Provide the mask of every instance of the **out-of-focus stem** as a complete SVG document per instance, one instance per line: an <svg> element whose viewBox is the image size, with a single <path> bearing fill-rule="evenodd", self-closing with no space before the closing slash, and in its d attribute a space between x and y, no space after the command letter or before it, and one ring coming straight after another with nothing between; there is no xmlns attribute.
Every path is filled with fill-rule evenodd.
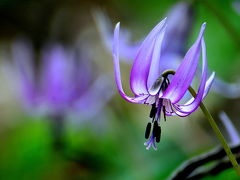
<svg viewBox="0 0 240 180"><path fill-rule="evenodd" d="M62 115L52 115L48 118L50 118L51 128L52 141L54 150L58 151L62 151L64 147L64 116Z"/></svg>

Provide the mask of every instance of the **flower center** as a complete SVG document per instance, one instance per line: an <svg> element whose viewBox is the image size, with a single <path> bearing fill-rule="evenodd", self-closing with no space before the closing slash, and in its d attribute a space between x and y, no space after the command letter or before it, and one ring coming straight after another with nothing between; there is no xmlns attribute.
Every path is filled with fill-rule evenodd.
<svg viewBox="0 0 240 180"><path fill-rule="evenodd" d="M164 116L164 120L166 121L166 114L167 110L170 105L170 101L167 99L160 98L165 90L166 90L170 82L167 75L161 75L155 82L150 90L149 90L152 95L150 96L146 102L147 104L151 104L152 106L149 117L150 117L150 121L148 123L146 127L145 134L145 139L149 139L145 144L148 150L151 146L156 150L156 147L155 142L158 143L160 142L161 134L161 128L160 124L161 114L162 112ZM150 135L151 132L151 137Z"/></svg>

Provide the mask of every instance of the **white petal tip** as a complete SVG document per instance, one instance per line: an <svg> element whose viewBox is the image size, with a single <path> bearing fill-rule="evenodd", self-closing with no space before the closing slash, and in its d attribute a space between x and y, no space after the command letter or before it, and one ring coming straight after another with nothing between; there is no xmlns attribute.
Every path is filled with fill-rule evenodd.
<svg viewBox="0 0 240 180"><path fill-rule="evenodd" d="M202 41L201 40L203 37L203 35L205 31L206 23L204 22L201 26L200 32L198 38L198 40Z"/></svg>
<svg viewBox="0 0 240 180"><path fill-rule="evenodd" d="M215 76L216 73L214 72L212 72L209 78L210 79L214 80Z"/></svg>
<svg viewBox="0 0 240 180"><path fill-rule="evenodd" d="M120 23L121 22L118 22L115 27L114 32L115 37L117 35L119 35Z"/></svg>
<svg viewBox="0 0 240 180"><path fill-rule="evenodd" d="M162 24L163 22L166 27L167 23L167 17L166 17L162 20Z"/></svg>
<svg viewBox="0 0 240 180"><path fill-rule="evenodd" d="M203 29L205 29L206 25L206 22L204 22L201 27Z"/></svg>
<svg viewBox="0 0 240 180"><path fill-rule="evenodd" d="M163 18L165 19L162 19L158 25L161 25L162 27L166 27L167 21L167 17Z"/></svg>

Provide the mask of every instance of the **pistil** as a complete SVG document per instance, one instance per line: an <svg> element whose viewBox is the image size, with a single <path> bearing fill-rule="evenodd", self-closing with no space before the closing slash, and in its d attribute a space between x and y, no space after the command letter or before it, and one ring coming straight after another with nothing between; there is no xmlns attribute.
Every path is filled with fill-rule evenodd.
<svg viewBox="0 0 240 180"><path fill-rule="evenodd" d="M162 74L155 82L151 88L152 92L156 92L153 94L156 94L154 98L155 100L152 105L152 106L149 117L151 118L151 121L147 124L145 132L145 138L150 140L144 144L148 147L146 148L149 149L152 145L154 149L156 149L155 142L158 143L160 142L161 134L161 128L160 124L161 112L163 112L164 118L166 122L166 108L164 102L163 104L164 100L165 99L159 98L159 95L163 93L167 88L170 82L168 78L168 74ZM153 96L152 96L148 98L153 98ZM150 133L152 133L152 134L150 138Z"/></svg>

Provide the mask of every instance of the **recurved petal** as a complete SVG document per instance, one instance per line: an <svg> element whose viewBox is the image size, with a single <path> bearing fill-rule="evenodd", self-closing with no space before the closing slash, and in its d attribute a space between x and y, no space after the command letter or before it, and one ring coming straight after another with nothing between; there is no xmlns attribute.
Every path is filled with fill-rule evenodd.
<svg viewBox="0 0 240 180"><path fill-rule="evenodd" d="M167 111L165 112L166 116L176 116L185 117L189 115L191 113L187 113L179 111L179 110L178 106L174 105L172 105L172 111Z"/></svg>
<svg viewBox="0 0 240 180"><path fill-rule="evenodd" d="M213 83L215 80L215 72L212 72L211 76L209 77L206 83L203 96L202 100L205 98L213 84ZM194 97L192 98L185 103L185 105L190 104L194 101L195 98Z"/></svg>
<svg viewBox="0 0 240 180"><path fill-rule="evenodd" d="M148 92L148 88L152 82L152 85L155 78L155 81L160 74L159 71L160 51L163 37L166 25L166 18L160 22L149 34L145 39L142 44L138 51L138 52L133 64L130 77L130 82L131 88L134 94L136 95L147 94ZM149 83L148 81L149 78Z"/></svg>
<svg viewBox="0 0 240 180"><path fill-rule="evenodd" d="M211 88L215 78L215 72L212 72L211 76L209 77L206 83L204 92L202 100L203 99L204 99L208 93L210 89Z"/></svg>
<svg viewBox="0 0 240 180"><path fill-rule="evenodd" d="M187 113L191 113L197 109L201 102L204 96L205 89L206 89L206 93L208 92L210 87L207 87L205 88L207 81L207 62L206 53L206 49L203 37L201 42L202 46L202 57L203 61L202 66L202 76L199 88L197 94L195 98L190 104L182 105L178 105L179 108L181 112ZM211 83L207 85L211 85L213 83Z"/></svg>
<svg viewBox="0 0 240 180"><path fill-rule="evenodd" d="M114 69L115 79L117 86L119 92L122 97L126 100L133 103L143 103L143 102L148 96L147 94L142 96L136 97L128 97L123 90L122 86L121 77L119 61L119 32L120 24L119 22L116 26L114 33L114 38L113 49L113 53L112 51L113 57Z"/></svg>
<svg viewBox="0 0 240 180"><path fill-rule="evenodd" d="M163 98L170 99L172 103L177 103L183 97L191 83L194 77L197 67L199 61L201 45L201 40L202 40L206 24L207 23L203 23L199 35L196 41L186 54L182 62L178 68L170 84L165 92L163 96Z"/></svg>
<svg viewBox="0 0 240 180"><path fill-rule="evenodd" d="M174 105L178 107L178 112L175 112L179 115L178 116L184 117L190 114L194 111L193 108L193 106L191 104L194 102L195 98L192 98L183 105L176 105L178 104ZM216 73L212 73L208 80L207 81L205 86L204 93L202 99L203 100L205 98L209 91L213 83L214 78L215 74ZM180 114L184 113L183 114L185 113L186 114L185 116ZM189 108L188 106L189 104Z"/></svg>
<svg viewBox="0 0 240 180"><path fill-rule="evenodd" d="M161 67L160 60L162 60L161 57L161 50L163 39L165 32L166 28L164 27L160 33L156 36L153 52L152 54L150 67L147 82L147 89L149 90L152 86L156 80L160 75L161 74L160 67Z"/></svg>
<svg viewBox="0 0 240 180"><path fill-rule="evenodd" d="M171 116L178 115L176 116L185 117L187 116L191 113L185 113L178 110L175 110L174 113L176 113L171 115Z"/></svg>
<svg viewBox="0 0 240 180"><path fill-rule="evenodd" d="M176 115L181 117L185 117L189 115L190 114L192 113L190 112L185 112L181 110L181 106L176 104L174 106L173 104L173 109L174 107L173 111L166 112L166 115L169 116L176 116ZM204 94L202 100L203 100L208 93L210 88L212 85L214 78L215 74L214 71L208 79L206 83L205 89L204 90ZM190 104L194 101L195 98L191 98L190 100L185 103L185 105Z"/></svg>

